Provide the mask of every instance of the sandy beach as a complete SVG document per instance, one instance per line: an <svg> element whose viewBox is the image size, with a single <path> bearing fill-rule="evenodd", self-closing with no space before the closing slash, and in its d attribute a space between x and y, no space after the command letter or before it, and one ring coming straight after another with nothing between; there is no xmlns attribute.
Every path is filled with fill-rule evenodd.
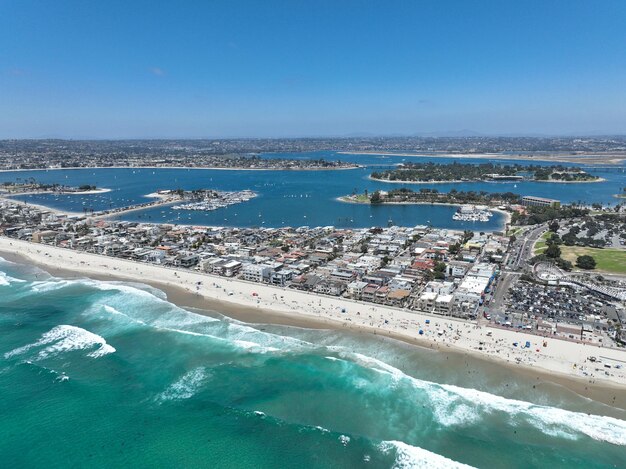
<svg viewBox="0 0 626 469"><path fill-rule="evenodd" d="M18 255L54 274L67 273L99 279L117 279L151 284L167 292L169 300L182 306L219 311L235 318L250 322L283 324L303 327L330 328L371 333L450 353L462 353L514 367L539 379L563 384L579 393L612 405L626 408L626 369L616 369L613 365L626 364L626 350L596 346L537 336L514 330L491 328L472 322L344 299L310 294L298 291L184 270L174 269L0 237L0 255L8 259L12 256ZM590 355L600 359L613 368L586 360ZM514 342L523 345L528 340L532 346L526 350L513 346Z"/></svg>

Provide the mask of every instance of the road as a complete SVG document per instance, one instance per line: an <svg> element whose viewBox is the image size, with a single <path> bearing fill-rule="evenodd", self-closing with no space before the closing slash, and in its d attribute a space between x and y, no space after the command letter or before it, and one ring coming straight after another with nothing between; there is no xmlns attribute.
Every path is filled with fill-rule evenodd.
<svg viewBox="0 0 626 469"><path fill-rule="evenodd" d="M510 246L509 253L505 259L504 266L504 270L513 271L519 271L533 255L533 247L535 243L539 238L547 229L547 224L542 224L527 228L524 231L517 235L516 241Z"/></svg>

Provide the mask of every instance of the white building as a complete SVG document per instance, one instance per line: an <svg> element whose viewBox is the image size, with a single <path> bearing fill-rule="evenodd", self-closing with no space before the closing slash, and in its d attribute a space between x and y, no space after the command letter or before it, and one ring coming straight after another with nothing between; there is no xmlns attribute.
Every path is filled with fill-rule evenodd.
<svg viewBox="0 0 626 469"><path fill-rule="evenodd" d="M255 282L260 283L268 279L272 268L269 266L261 264L247 264L242 270L242 278L247 281Z"/></svg>
<svg viewBox="0 0 626 469"><path fill-rule="evenodd" d="M438 295L436 292L428 291L424 291L420 297L417 301L416 305L418 310L430 312L434 310L435 304Z"/></svg>
<svg viewBox="0 0 626 469"><path fill-rule="evenodd" d="M452 314L454 303L454 297L450 293L445 295L439 295L435 301L434 309L435 313L444 315L448 316Z"/></svg>
<svg viewBox="0 0 626 469"><path fill-rule="evenodd" d="M368 284L367 282L359 281L354 281L350 283L349 283L347 287L348 294L353 298L356 299L361 299L361 298L363 291Z"/></svg>

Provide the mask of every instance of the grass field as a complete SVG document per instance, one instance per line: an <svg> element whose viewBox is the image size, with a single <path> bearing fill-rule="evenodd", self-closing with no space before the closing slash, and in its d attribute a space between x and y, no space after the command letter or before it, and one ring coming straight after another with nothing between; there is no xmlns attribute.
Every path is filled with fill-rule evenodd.
<svg viewBox="0 0 626 469"><path fill-rule="evenodd" d="M552 232L548 231L542 235L536 242L534 246L534 255L538 255L544 252L547 248L546 243L547 238L551 236Z"/></svg>
<svg viewBox="0 0 626 469"><path fill-rule="evenodd" d="M365 203L369 204L370 202L369 196L367 196L364 194L359 194L355 196L345 196L339 197L339 199L348 202L355 203L353 202L361 203Z"/></svg>
<svg viewBox="0 0 626 469"><path fill-rule="evenodd" d="M522 227L516 227L518 228L513 228L509 230L506 234L508 236L516 235L522 231L523 231L524 228Z"/></svg>
<svg viewBox="0 0 626 469"><path fill-rule="evenodd" d="M571 262L575 265L578 256L589 255L593 257L596 261L596 269L593 271L600 271L610 273L626 274L626 250L618 249L602 249L586 247L569 246L561 245L561 257Z"/></svg>

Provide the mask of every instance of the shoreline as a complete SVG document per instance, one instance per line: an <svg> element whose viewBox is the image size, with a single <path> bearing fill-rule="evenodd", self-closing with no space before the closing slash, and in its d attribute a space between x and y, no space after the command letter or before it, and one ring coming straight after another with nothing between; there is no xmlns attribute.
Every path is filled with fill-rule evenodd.
<svg viewBox="0 0 626 469"><path fill-rule="evenodd" d="M612 376L605 376L603 368L591 370L602 365L586 362L587 356L601 356L613 363L626 361L626 350L571 342L550 337L546 338L514 330L491 328L478 324L453 318L393 308L371 303L363 303L346 299L312 294L234 279L141 263L0 237L0 254L9 260L13 256L18 256L46 270L57 269L78 276L113 279L151 284L168 293L168 299L178 305L226 313L231 317L242 320L314 328L346 330L377 335L444 352L459 353L495 363L523 373L543 376L543 380L562 385L581 395L593 395L595 400L626 409L626 371L611 369ZM539 352L518 349L510 344L530 340ZM589 370L590 376L582 376L581 368ZM424 335L417 334L420 328L424 330ZM612 399L619 396L619 402ZM540 346L545 341L547 347ZM426 326L427 319L432 323Z"/></svg>
<svg viewBox="0 0 626 469"><path fill-rule="evenodd" d="M29 171L59 171L66 170L119 169L171 169L194 170L213 170L236 171L317 171L340 170L346 170L359 169L363 167L362 165L356 165L347 167L311 168L245 168L205 167L175 166L97 166L77 167L55 168L39 168L17 169L0 169L0 173L20 172Z"/></svg>
<svg viewBox="0 0 626 469"><path fill-rule="evenodd" d="M508 155L500 153L409 153L380 152L372 151L341 151L337 154L387 156L394 157L398 156L403 157L444 158L479 159L514 160L559 162L568 163L597 164L617 165L626 161L626 155L622 154L585 154L578 157L567 154L559 154L551 155L547 154L533 155L524 154L516 155Z"/></svg>
<svg viewBox="0 0 626 469"><path fill-rule="evenodd" d="M112 189L106 188L99 188L99 189L83 191L58 191L48 190L36 191L14 192L0 190L0 195L4 195L8 197L27 195L51 194L54 195L89 195L107 193L112 191Z"/></svg>
<svg viewBox="0 0 626 469"><path fill-rule="evenodd" d="M548 180L536 180L532 179L512 180L495 180L491 179L485 180L461 180L439 181L436 180L432 181L425 181L389 180L374 178L370 175L368 179L373 181L386 183L409 184L462 184L485 183L524 183L528 182L545 183L578 184L585 183L597 183L607 181L603 178L599 178L595 180L583 181L570 181Z"/></svg>
<svg viewBox="0 0 626 469"><path fill-rule="evenodd" d="M83 216L87 216L83 213L74 212L57 209L47 206L24 201L0 194L0 200L2 200L16 204L37 209L43 212L47 212L56 214L60 216L74 217Z"/></svg>
<svg viewBox="0 0 626 469"><path fill-rule="evenodd" d="M362 202L354 200L350 200L347 196L341 196L334 199L343 203L365 205L383 206L386 205L432 205L447 206L460 207L464 205L485 205L483 204L467 204L455 203L433 202L385 202L378 204L372 204L368 202ZM511 213L502 209L490 207L487 205L489 211L497 212L503 215L505 219L504 228L511 222Z"/></svg>
<svg viewBox="0 0 626 469"><path fill-rule="evenodd" d="M582 184L597 183L604 182L607 180L603 178L598 178L593 180L577 181L565 181L552 179L546 180L532 180L527 182L530 182L545 183L568 184Z"/></svg>

